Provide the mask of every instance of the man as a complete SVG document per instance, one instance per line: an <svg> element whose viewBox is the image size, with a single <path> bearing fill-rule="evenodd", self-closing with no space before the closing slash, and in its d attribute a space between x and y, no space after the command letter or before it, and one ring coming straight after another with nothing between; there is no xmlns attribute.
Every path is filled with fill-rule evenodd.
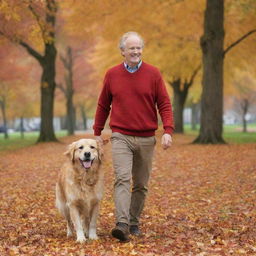
<svg viewBox="0 0 256 256"><path fill-rule="evenodd" d="M95 119L94 128L94 134L97 140L103 142L101 134L111 109L110 126L112 133L111 137L113 164L115 175L114 193L116 212L116 226L112 231L112 236L123 242L129 241L129 233L132 235L140 235L139 222L139 218L144 207L144 203L148 188L148 182L152 166L152 161L155 142L155 131L158 125L157 116L157 108L161 117L163 123L164 131L162 138L162 145L165 150L171 146L172 140L171 135L174 129L172 109L170 101L162 78L158 69L142 61L141 57L144 44L143 40L139 34L135 32L127 32L121 38L119 47L124 58L124 62L110 69L106 74L104 80L103 88L99 98ZM131 178L133 182L132 193L130 192L131 182Z"/></svg>

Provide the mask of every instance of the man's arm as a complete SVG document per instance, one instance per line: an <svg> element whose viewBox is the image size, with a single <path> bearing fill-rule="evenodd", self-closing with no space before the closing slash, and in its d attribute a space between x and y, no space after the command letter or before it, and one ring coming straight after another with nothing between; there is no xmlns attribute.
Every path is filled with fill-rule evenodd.
<svg viewBox="0 0 256 256"><path fill-rule="evenodd" d="M163 123L164 133L162 137L161 142L163 149L166 149L170 147L172 143L172 134L174 130L174 123L173 116L172 107L169 96L166 89L165 85L161 76L161 74L159 74L160 76L157 83L157 105L160 116Z"/></svg>
<svg viewBox="0 0 256 256"><path fill-rule="evenodd" d="M110 92L108 82L107 76L106 74L104 81L103 88L100 95L98 102L98 104L95 117L93 128L94 130L94 135L98 137L99 136L100 136L102 131L104 128L105 124L110 112L111 108L112 96Z"/></svg>

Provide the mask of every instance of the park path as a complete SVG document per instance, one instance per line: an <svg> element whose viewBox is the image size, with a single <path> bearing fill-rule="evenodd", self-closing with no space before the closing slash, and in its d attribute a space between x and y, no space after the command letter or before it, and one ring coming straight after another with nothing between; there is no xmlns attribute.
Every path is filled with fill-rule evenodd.
<svg viewBox="0 0 256 256"><path fill-rule="evenodd" d="M98 232L100 237L99 241L89 241L82 245L75 242L75 238L69 239L65 236L65 222L57 212L54 205L54 189L58 171L65 158L63 154L68 144L82 137L82 134L61 139L61 143L44 143L13 151L0 154L0 255L33 255L37 256L56 255L99 256L132 255L144 255L148 256L167 255L256 255L256 211L255 207L256 187L256 144L230 145L191 145L192 138L187 136L175 135L173 147L164 152L159 145L160 138L159 134L153 164L153 168L148 197L141 222L141 226L144 236L137 238L126 244L121 244L110 237L109 232L114 224L114 211L112 194L113 176L110 148L110 143L105 148L105 193L98 224ZM87 133L84 137L91 137Z"/></svg>

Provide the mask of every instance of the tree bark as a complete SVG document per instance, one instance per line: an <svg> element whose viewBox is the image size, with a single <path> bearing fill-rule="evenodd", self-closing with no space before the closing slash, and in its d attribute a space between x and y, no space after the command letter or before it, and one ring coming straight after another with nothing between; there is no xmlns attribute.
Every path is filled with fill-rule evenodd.
<svg viewBox="0 0 256 256"><path fill-rule="evenodd" d="M3 118L4 134L4 138L7 139L9 138L8 131L7 121L6 112L6 107L5 98L4 98L0 101L0 105Z"/></svg>
<svg viewBox="0 0 256 256"><path fill-rule="evenodd" d="M224 37L224 0L207 0L207 3L204 20L204 33L201 39L201 47L203 54L203 79L202 84L203 86L201 108L201 121L200 132L194 143L213 144L226 143L222 137L223 123L222 116L223 118L223 55L224 51L223 47Z"/></svg>
<svg viewBox="0 0 256 256"><path fill-rule="evenodd" d="M72 98L69 97L67 100L66 106L67 110L67 117L66 115L67 125L68 135L73 135L75 130L75 107L74 109Z"/></svg>
<svg viewBox="0 0 256 256"><path fill-rule="evenodd" d="M168 83L172 86L174 94L173 106L174 112L175 132L178 133L182 133L184 132L183 123L183 113L184 107L188 92L189 87L187 82L186 84L186 82L182 85L181 79L179 78L171 82Z"/></svg>
<svg viewBox="0 0 256 256"><path fill-rule="evenodd" d="M23 140L24 136L24 119L22 115L20 118L20 131L21 137Z"/></svg>
<svg viewBox="0 0 256 256"><path fill-rule="evenodd" d="M199 103L195 104L197 103L193 103L191 109L191 128L192 130L196 130L197 128L197 124L199 123L198 119L199 121Z"/></svg>
<svg viewBox="0 0 256 256"><path fill-rule="evenodd" d="M87 130L88 129L87 122L87 118L86 113L85 106L81 104L80 107L81 114L83 122L84 130Z"/></svg>
<svg viewBox="0 0 256 256"><path fill-rule="evenodd" d="M67 47L67 52L65 57L61 56L61 59L66 70L67 70L67 74L65 77L65 82L66 86L64 89L62 86L62 91L63 91L66 98L66 117L68 134L73 136L75 129L75 108L73 102L74 89L73 88L73 60L72 51L71 47Z"/></svg>
<svg viewBox="0 0 256 256"><path fill-rule="evenodd" d="M172 81L169 81L169 83L173 89L174 95L174 111L175 131L177 133L182 133L184 132L183 123L183 112L188 93L189 89L193 84L195 78L197 74L201 68L201 63L200 65L196 67L189 80L185 79L184 83L183 81L182 83L181 78L177 78Z"/></svg>
<svg viewBox="0 0 256 256"><path fill-rule="evenodd" d="M174 112L175 130L176 133L182 133L184 132L183 121L183 112L189 89L193 84L195 78L197 74L201 68L201 64L196 67L191 76L189 80L185 79L184 83L183 81L182 83L181 78L177 78L172 81L169 81L169 85L173 88L174 95L173 108Z"/></svg>
<svg viewBox="0 0 256 256"><path fill-rule="evenodd" d="M55 136L53 124L54 110L54 94L56 86L55 79L55 64L56 56L57 52L54 43L46 45L46 49L44 59L42 65L43 70L41 80L41 107L40 111L41 113L41 117L40 134L37 142L57 141Z"/></svg>
<svg viewBox="0 0 256 256"><path fill-rule="evenodd" d="M248 99L243 99L242 104L241 102L242 114L243 130L244 133L248 132L247 131L247 124L246 115L248 111L249 106L249 102Z"/></svg>

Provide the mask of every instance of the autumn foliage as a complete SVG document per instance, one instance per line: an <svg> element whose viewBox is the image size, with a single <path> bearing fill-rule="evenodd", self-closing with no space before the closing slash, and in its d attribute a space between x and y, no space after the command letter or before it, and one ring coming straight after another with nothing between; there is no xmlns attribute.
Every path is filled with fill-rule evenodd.
<svg viewBox="0 0 256 256"><path fill-rule="evenodd" d="M256 255L256 214L255 210L256 178L255 174L256 160L256 144L232 145L209 145L205 146L188 144L193 138L177 135L174 138L174 146L167 151L161 149L159 136L154 158L152 174L146 206L143 213L141 229L144 235L139 238L133 238L130 243L122 244L113 239L110 235L110 230L114 226L113 181L114 177L112 168L110 147L109 143L105 149L105 193L100 212L100 217L98 223L98 232L100 239L96 241L88 241L83 244L76 243L74 238L66 238L66 225L64 220L58 213L54 205L55 195L55 184L59 169L65 159L63 153L70 142L77 140L78 136L62 138L62 143L46 143L11 152L4 152L0 154L0 185L1 189L0 212L0 255L56 255L95 256L144 255L148 256L165 255Z"/></svg>
<svg viewBox="0 0 256 256"><path fill-rule="evenodd" d="M173 101L176 126L176 132L183 132L183 108L192 103L196 104L206 96L201 97L202 93L201 81L203 73L201 39L203 34L204 14L207 4L214 1L198 0L189 1L177 0L132 0L128 1L118 0L73 1L67 0L0 0L0 52L2 68L0 75L0 87L6 87L6 83L10 89L4 96L6 117L8 123L19 116L30 117L39 116L39 104L40 106L41 124L39 141L51 141L56 139L52 126L52 116L72 116L65 109L65 99L60 90L55 90L55 85L64 85L67 80L71 81L73 96L69 98L77 113L81 110L84 122L87 116L93 118L94 111L104 75L108 68L121 62L122 58L117 47L117 42L123 33L129 31L138 31L145 40L145 48L143 52L143 60L158 67L161 71ZM246 79L252 83L242 83L242 87L250 89L255 95L255 77L256 7L256 0L230 0L218 1L224 4L224 47L223 58L225 55L224 76L224 96L227 98L239 96L242 92L237 84L241 78L241 73L246 69ZM63 68L63 64L60 60L67 47L71 47L73 52L72 67L72 75ZM22 111L13 111L19 108L11 94L18 92L22 95L34 94L37 88L37 100L33 97L22 97ZM21 82L17 87L21 89L11 88L10 84L20 70L21 63L26 71L21 74ZM9 51L15 47L20 50L13 61L9 62ZM210 105L212 109L222 105L222 96L218 96L220 101ZM213 20L218 16L214 15Z"/></svg>

